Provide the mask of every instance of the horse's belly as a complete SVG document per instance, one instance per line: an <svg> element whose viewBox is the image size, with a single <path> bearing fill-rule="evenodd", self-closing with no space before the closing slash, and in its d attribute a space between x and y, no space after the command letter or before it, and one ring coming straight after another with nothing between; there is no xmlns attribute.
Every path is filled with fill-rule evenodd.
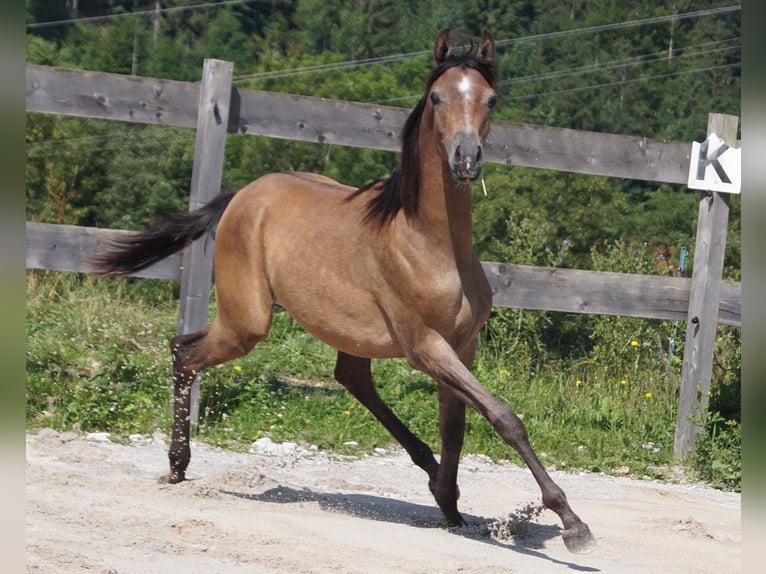
<svg viewBox="0 0 766 574"><path fill-rule="evenodd" d="M303 328L319 340L336 349L355 356L375 358L390 358L403 356L402 349L395 341L390 332L385 317L368 293L355 293L347 285L342 298L321 296L328 292L323 288L321 293L313 293L309 288L300 298L280 296L277 293L276 302L285 308ZM314 303L305 304L310 301Z"/></svg>

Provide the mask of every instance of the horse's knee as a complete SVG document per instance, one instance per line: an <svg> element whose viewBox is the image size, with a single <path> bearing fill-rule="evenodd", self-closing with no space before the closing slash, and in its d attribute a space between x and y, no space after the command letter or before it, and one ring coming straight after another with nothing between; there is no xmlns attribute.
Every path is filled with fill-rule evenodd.
<svg viewBox="0 0 766 574"><path fill-rule="evenodd" d="M498 418L494 425L499 434L512 446L516 448L520 446L525 446L529 444L528 432L525 426L519 417L509 409L507 413Z"/></svg>

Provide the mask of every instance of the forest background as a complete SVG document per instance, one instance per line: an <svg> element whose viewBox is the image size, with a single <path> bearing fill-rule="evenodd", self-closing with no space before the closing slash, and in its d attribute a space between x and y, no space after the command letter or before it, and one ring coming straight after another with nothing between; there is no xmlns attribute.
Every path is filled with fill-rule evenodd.
<svg viewBox="0 0 766 574"><path fill-rule="evenodd" d="M740 7L719 1L436 0L251 0L200 3L194 0L27 0L27 63L198 82L205 57L234 62L234 83L241 87L413 108L431 64L433 37L445 27L479 36L485 27L495 36L500 99L494 119L677 141L703 141L709 112L740 115ZM528 425L552 436L548 449L555 464L610 470L625 468L625 459L644 473L670 462L675 402L683 353L683 323L505 309L496 309L483 333L477 368L490 388L526 413ZM699 195L683 186L488 164L483 177L489 195L474 189L475 244L481 260L599 270L691 276ZM195 136L188 130L27 113L26 220L127 229L140 229L152 217L187 209ZM85 277L65 279L39 271L27 275L27 424L132 431L124 401L135 400L135 370L114 387L117 367L104 370L105 362L118 362L125 373L124 356L97 357L97 343L64 343L99 330L81 323L88 314L74 302L127 297L133 304L172 305L178 289L134 280L107 285ZM280 170L316 171L357 187L389 174L399 160L395 153L232 135L228 136L222 189L236 189L263 174ZM703 476L729 488L739 485L740 387L740 330L720 327L710 401L698 464ZM248 391L278 410L255 386L258 381L273 389L285 368L245 382L215 374L210 380L202 429L212 441L235 443L225 411L247 403ZM732 195L723 278L740 281L740 200ZM253 426L277 437L297 432L263 414ZM331 365L303 375L328 380L332 362L326 351L309 347ZM577 437L577 425L604 430L605 438ZM164 328L156 326L150 347L172 333L172 318ZM299 337L287 318L276 321L284 336ZM557 436L548 419L568 411ZM166 424L168 414L160 409L145 425ZM496 455L495 443L485 439L473 447ZM156 388L167 388L167 372L158 366ZM95 393L108 403L95 405L81 398ZM648 399L663 401L659 411L645 410ZM61 315L61 301L70 303L69 316ZM562 396L550 397L549 387L562 388ZM400 366L397 377L415 377ZM417 427L418 415L402 417ZM265 370L255 358L249 368ZM374 434L370 446L385 440ZM129 352L147 351L138 343ZM537 406L522 402L530 394Z"/></svg>

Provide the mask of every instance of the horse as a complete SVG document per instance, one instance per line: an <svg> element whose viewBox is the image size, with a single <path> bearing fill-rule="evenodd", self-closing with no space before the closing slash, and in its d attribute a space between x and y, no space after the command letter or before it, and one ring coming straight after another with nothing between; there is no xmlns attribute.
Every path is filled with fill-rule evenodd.
<svg viewBox="0 0 766 574"><path fill-rule="evenodd" d="M495 42L488 30L467 49L459 51L449 28L437 35L433 50L434 66L425 83L425 91L402 127L400 163L390 176L357 189L318 174L287 172L266 174L237 191L220 194L196 211L170 216L147 229L118 240L93 258L93 273L105 276L127 275L154 264L214 230L215 318L200 331L176 336L171 341L173 376L173 423L166 483L183 482L190 459L190 390L195 377L206 368L244 356L268 335L274 304L286 309L306 331L338 351L333 376L376 417L428 476L428 486L449 527L466 524L458 509L457 471L464 438L466 406L478 411L523 459L539 485L544 505L555 512L563 523L562 538L571 553L589 552L596 542L587 525L572 510L562 489L553 481L533 450L524 424L509 406L491 394L471 373L478 335L492 307L492 292L472 243L472 183L480 177L493 107L497 101L494 66ZM441 445L440 458L400 420L378 395L371 373L371 360L400 357L436 381Z"/></svg>

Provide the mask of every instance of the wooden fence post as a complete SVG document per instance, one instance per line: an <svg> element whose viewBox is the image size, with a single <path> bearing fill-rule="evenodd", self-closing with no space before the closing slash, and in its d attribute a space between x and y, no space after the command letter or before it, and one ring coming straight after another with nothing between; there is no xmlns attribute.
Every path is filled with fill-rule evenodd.
<svg viewBox="0 0 766 574"><path fill-rule="evenodd" d="M674 445L674 458L682 460L694 452L696 435L702 430L701 422L707 408L712 374L713 355L718 323L718 315L729 212L728 194L709 191L702 194L699 206L692 279L688 312L680 394ZM736 145L738 117L724 114L709 114L707 134L714 133L732 147Z"/></svg>
<svg viewBox="0 0 766 574"><path fill-rule="evenodd" d="M190 194L189 211L194 210L206 204L220 192L232 85L233 63L221 60L205 59L198 106L196 141ZM213 249L213 238L205 235L196 241L184 251L181 276L180 307L176 334L186 334L198 331L206 326L212 277ZM193 432L197 429L199 410L199 392L201 378L199 374L192 386L190 419Z"/></svg>

